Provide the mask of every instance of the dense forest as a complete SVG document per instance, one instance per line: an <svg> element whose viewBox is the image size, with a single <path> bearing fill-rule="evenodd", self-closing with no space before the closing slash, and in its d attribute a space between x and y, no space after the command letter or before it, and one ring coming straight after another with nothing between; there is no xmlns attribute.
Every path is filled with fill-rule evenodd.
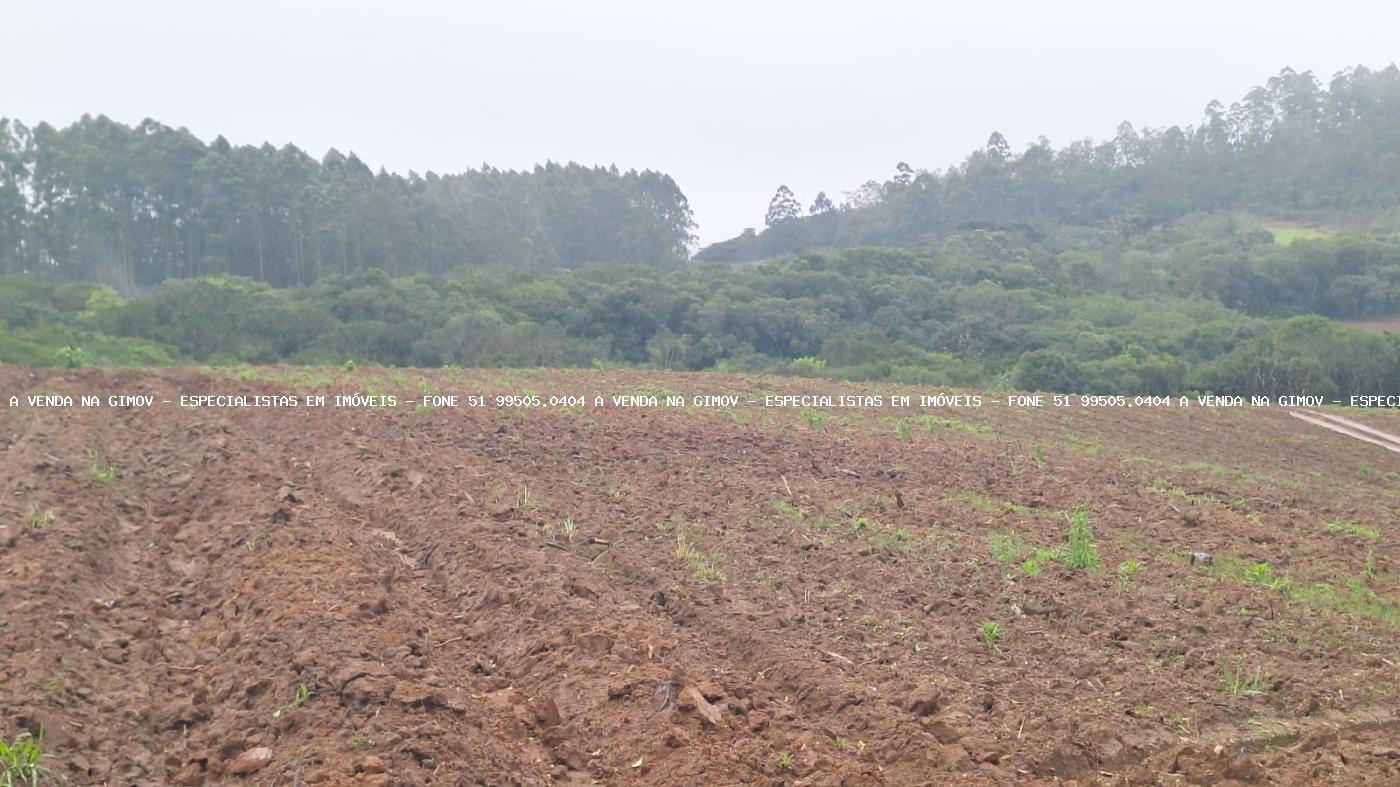
<svg viewBox="0 0 1400 787"><path fill-rule="evenodd" d="M598 261L675 265L687 260L694 224L686 198L668 175L549 163L523 173L486 167L452 175L375 173L355 155L331 150L319 162L294 146L233 146L221 137L206 145L189 132L146 120L133 128L103 117L85 117L63 129L41 123L33 128L0 117L0 271L76 281L103 282L128 294L170 278L236 274L278 286L311 284L327 274L377 269L396 275L445 272L463 264L500 264L551 268Z"/></svg>
<svg viewBox="0 0 1400 787"><path fill-rule="evenodd" d="M913 249L868 248L798 254L760 266L697 265L675 270L608 264L557 271L467 267L449 275L392 278L377 270L325 277L314 286L278 289L241 277L170 279L132 301L92 285L0 276L0 310L9 326L0 335L0 362L32 364L267 363L499 366L643 366L666 369L747 371L958 386L1006 385L1035 390L1130 393L1349 394L1400 390L1400 334L1378 335L1344 327L1316 313L1347 317L1400 310L1400 239L1336 237L1279 244L1271 233L1204 216L1123 240L1108 229L1066 231L1047 244L1013 232L976 230Z"/></svg>
<svg viewBox="0 0 1400 787"><path fill-rule="evenodd" d="M769 229L717 244L686 263L693 222L680 190L664 175L550 164L522 174L485 169L451 176L373 175L359 160L332 152L320 163L292 147L233 148L148 122L132 129L98 117L64 129L0 127L0 362L58 366L271 363L425 366L611 366L755 372L934 385L1099 393L1370 394L1400 391L1400 333L1365 333L1339 321L1400 319L1400 70L1384 70L1348 69L1324 88L1309 74L1286 70L1227 110L1213 102L1201 127L1138 132L1125 125L1114 140L1053 150L1044 142L1013 156L1001 138L945 173L917 172L903 164L890 182L869 184L839 207L821 194L805 218L794 194L781 188L768 211Z"/></svg>
<svg viewBox="0 0 1400 787"><path fill-rule="evenodd" d="M697 255L701 260L735 262L770 258L809 248L842 248L860 245L909 246L925 238L973 228L1043 230L1058 225L1113 226L1126 233L1139 232L1195 212L1246 210L1278 217L1322 217L1346 225L1378 221L1393 230L1400 227L1400 69L1393 65L1377 72L1359 66L1339 73L1324 87L1313 74L1286 69L1228 107L1211 100L1198 126L1137 130L1125 121L1109 141L1080 140L1056 150L1043 138L1016 155L1002 135L993 132L986 146L944 172L919 170L900 162L890 180L865 182L838 206L823 192L806 209L786 185L778 188L765 217L766 228L709 246Z"/></svg>

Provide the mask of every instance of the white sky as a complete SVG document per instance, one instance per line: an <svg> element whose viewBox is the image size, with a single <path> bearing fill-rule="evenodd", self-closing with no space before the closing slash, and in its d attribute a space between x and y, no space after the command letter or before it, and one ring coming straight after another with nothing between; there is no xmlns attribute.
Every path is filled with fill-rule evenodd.
<svg viewBox="0 0 1400 787"><path fill-rule="evenodd" d="M1145 126L1195 123L1210 98L1231 102L1287 65L1327 78L1346 65L1385 66L1400 59L1400 2L1258 0L901 2L588 0L394 1L5 0L0 11L0 116L64 125L87 112L134 124L146 116L210 139L221 132L234 143L293 142L319 158L331 145L391 171L448 172L489 164L520 169L548 159L670 172L690 199L705 243L760 224L777 184L787 183L806 206L820 188L836 199L869 178L886 179L900 159L922 168L947 167L999 129L1018 150L1043 133L1058 146L1078 137L1110 137L1121 119Z"/></svg>

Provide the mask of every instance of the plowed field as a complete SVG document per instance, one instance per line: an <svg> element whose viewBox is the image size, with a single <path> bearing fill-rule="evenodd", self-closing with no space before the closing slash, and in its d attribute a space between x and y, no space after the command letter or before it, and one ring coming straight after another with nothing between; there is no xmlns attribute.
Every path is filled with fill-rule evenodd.
<svg viewBox="0 0 1400 787"><path fill-rule="evenodd" d="M1400 781L1400 548L1400 456L1265 409L929 409L599 408L191 409L159 404L151 408L0 408L0 738L44 728L45 766L72 785L259 784L668 784L1394 784ZM424 373L271 369L232 374L38 371L0 368L0 394L244 394L392 392L413 399L424 386L450 393L868 393L895 389L755 378L611 372ZM1091 529L1097 565L1073 570L1066 542L1074 514ZM1397 433L1400 417L1375 413L1349 416Z"/></svg>

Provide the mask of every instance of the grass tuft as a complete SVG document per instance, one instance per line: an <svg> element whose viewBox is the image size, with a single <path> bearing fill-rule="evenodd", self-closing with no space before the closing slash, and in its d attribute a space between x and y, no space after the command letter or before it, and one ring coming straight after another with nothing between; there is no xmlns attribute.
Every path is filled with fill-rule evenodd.
<svg viewBox="0 0 1400 787"><path fill-rule="evenodd" d="M999 642L1002 637L1003 633L1001 629L997 623L993 621L985 621L978 627L978 631L985 645L992 650L1000 653Z"/></svg>
<svg viewBox="0 0 1400 787"><path fill-rule="evenodd" d="M91 476L104 485L110 486L115 484L118 476L115 469L105 463L98 452L94 451L89 454L89 471Z"/></svg>
<svg viewBox="0 0 1400 787"><path fill-rule="evenodd" d="M28 785L35 787L52 775L43 765L43 760L51 756L42 751L43 729L35 737L27 732L20 733L13 742L7 742L0 738L0 784L4 787L14 787L18 785Z"/></svg>
<svg viewBox="0 0 1400 787"><path fill-rule="evenodd" d="M1090 520L1087 508L1081 508L1072 515L1067 515L1070 524L1065 555L1065 565L1072 570L1098 570L1102 565L1090 528Z"/></svg>

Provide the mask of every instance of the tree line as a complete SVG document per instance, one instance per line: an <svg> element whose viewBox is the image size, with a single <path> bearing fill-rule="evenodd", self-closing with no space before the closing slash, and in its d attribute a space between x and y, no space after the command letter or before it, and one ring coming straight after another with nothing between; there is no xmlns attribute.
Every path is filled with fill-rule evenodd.
<svg viewBox="0 0 1400 787"><path fill-rule="evenodd" d="M391 277L380 270L327 275L311 286L279 289L242 277L172 278L129 300L102 286L0 275L0 362L46 365L193 363L376 364L426 367L613 366L771 373L950 386L1098 393L1351 394L1400 390L1400 334L1363 333L1318 315L1354 317L1400 309L1400 239L1341 236L1281 244L1272 233L1222 217L1202 217L1125 238L1107 229L1063 228L1051 237L1035 239L1027 232L972 230L909 249L867 247L793 255L758 267L703 264L667 271L638 265L596 264L565 270L464 267L450 274Z"/></svg>
<svg viewBox="0 0 1400 787"><path fill-rule="evenodd" d="M985 147L945 170L917 170L901 161L890 179L871 180L846 195L839 207L822 191L807 210L786 185L778 187L765 215L765 228L713 244L696 255L702 260L736 262L770 258L810 248L841 248L859 245L909 246L925 238L978 227L1000 229L1111 225L1125 232L1139 232L1196 212L1246 210L1285 218L1312 217L1347 223L1377 221L1393 230L1400 221L1400 70L1393 64L1384 69L1348 68L1323 85L1312 73L1285 69L1228 107L1211 100L1199 125L1139 130L1125 121L1111 140L1082 139L1056 150L1043 136L1018 155L1000 133L992 133Z"/></svg>
<svg viewBox="0 0 1400 787"><path fill-rule="evenodd" d="M695 226L686 197L670 177L657 172L549 163L522 172L485 167L453 175L375 172L356 156L331 149L320 161L292 145L234 146L220 136L207 145L188 131L146 120L133 127L102 117L87 116L64 128L0 118L0 271L73 281L101 282L128 293L170 279L233 274L277 286L310 285L328 274L377 269L396 275L443 273L465 263L553 268L604 260L670 267L687 260Z"/></svg>

